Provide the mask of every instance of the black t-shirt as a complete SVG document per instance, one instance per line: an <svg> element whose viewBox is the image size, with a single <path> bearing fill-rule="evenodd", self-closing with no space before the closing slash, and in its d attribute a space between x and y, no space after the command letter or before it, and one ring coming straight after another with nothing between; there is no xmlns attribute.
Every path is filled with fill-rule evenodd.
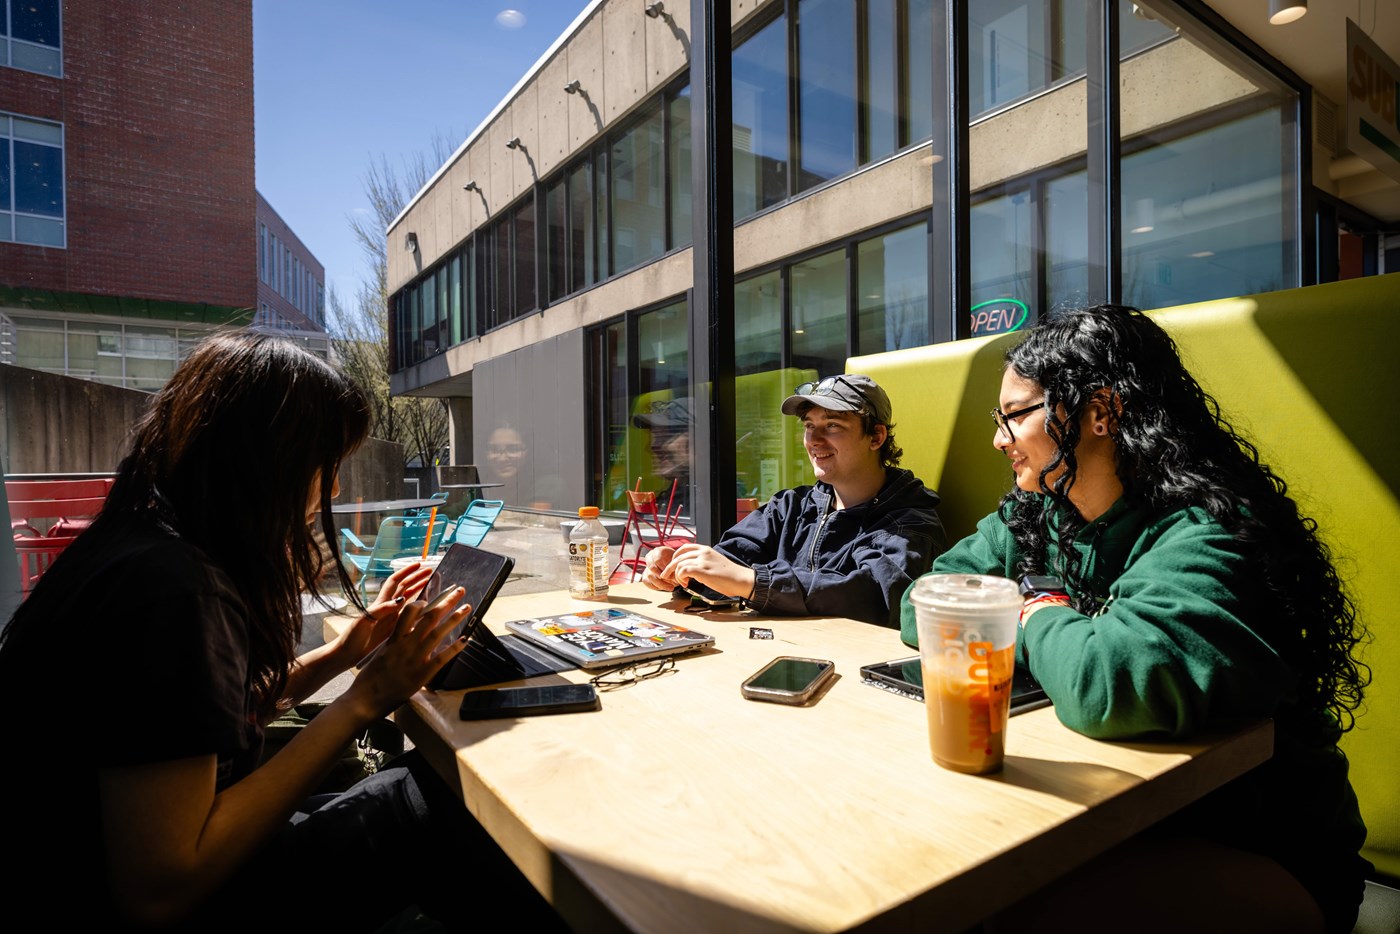
<svg viewBox="0 0 1400 934"><path fill-rule="evenodd" d="M84 914L105 912L105 880L98 769L217 755L220 789L237 781L258 765L262 731L251 711L248 684L248 632L246 610L227 577L198 550L158 525L144 524L93 528L63 554L19 612L30 617L24 639L10 639L0 654L0 707L9 722L4 732L7 762L0 766L0 825L19 864L18 876L7 873L5 916L22 916L22 902L48 899L51 908L66 904Z"/></svg>

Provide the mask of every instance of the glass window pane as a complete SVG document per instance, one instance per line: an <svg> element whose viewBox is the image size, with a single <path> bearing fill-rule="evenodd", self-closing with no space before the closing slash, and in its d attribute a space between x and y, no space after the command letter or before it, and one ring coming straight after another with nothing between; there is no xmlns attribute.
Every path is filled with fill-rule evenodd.
<svg viewBox="0 0 1400 934"><path fill-rule="evenodd" d="M595 153L593 178L597 186L594 198L594 205L596 214L595 225L597 240L597 281L603 280L617 270L612 258L612 241L609 220L609 150L605 147L600 147Z"/></svg>
<svg viewBox="0 0 1400 934"><path fill-rule="evenodd" d="M798 92L798 122L800 135L798 189L803 190L854 169L856 132L855 5L846 0L799 0L797 30L799 87Z"/></svg>
<svg viewBox="0 0 1400 934"><path fill-rule="evenodd" d="M732 104L733 128L734 216L739 220L786 198L788 194L787 171L789 156L788 128L787 19L780 15L734 50L732 60L733 99Z"/></svg>
<svg viewBox="0 0 1400 934"><path fill-rule="evenodd" d="M847 354L847 303L845 249L834 251L794 265L790 270L792 357L792 366L813 371L820 375L844 372Z"/></svg>
<svg viewBox="0 0 1400 934"><path fill-rule="evenodd" d="M545 199L547 239L547 294L550 301L555 301L568 293L566 236L567 232L565 211L566 199L565 180L561 178L547 187Z"/></svg>
<svg viewBox="0 0 1400 934"><path fill-rule="evenodd" d="M462 253L458 252L450 260L448 266L448 288L449 292L451 332L450 342L453 346L463 341L464 332L461 271L462 265Z"/></svg>
<svg viewBox="0 0 1400 934"><path fill-rule="evenodd" d="M11 197L11 181L12 175L11 171L10 140L5 138L0 138L0 210L12 210Z"/></svg>
<svg viewBox="0 0 1400 934"><path fill-rule="evenodd" d="M601 395L601 405L595 441L601 462L594 465L594 488L601 510L625 513L628 509L627 490L632 489L642 460L646 459L642 438L638 437L635 459L630 441L634 433L627 390L627 348L625 323L620 321L590 333L590 360L595 371L592 375Z"/></svg>
<svg viewBox="0 0 1400 934"><path fill-rule="evenodd" d="M55 147L26 142L16 139L14 145L15 180L14 185L14 209L18 211L55 217L63 216L62 151Z"/></svg>
<svg viewBox="0 0 1400 934"><path fill-rule="evenodd" d="M567 293L577 291L596 281L596 254L593 223L594 211L591 180L592 176L591 167L586 161L571 172L568 185L568 194L570 206L569 221L569 253Z"/></svg>
<svg viewBox="0 0 1400 934"><path fill-rule="evenodd" d="M60 44L60 27L59 0L23 0L9 3L13 38L41 44L57 48Z"/></svg>
<svg viewBox="0 0 1400 934"><path fill-rule="evenodd" d="M907 63L908 84L905 90L907 130L905 145L931 138L932 134L932 25L932 12L934 0L908 0L907 7L908 26L905 32L905 59Z"/></svg>
<svg viewBox="0 0 1400 934"><path fill-rule="evenodd" d="M612 210L615 270L619 272L660 256L665 250L664 184L665 164L662 157L663 121L662 111L658 107L614 141L611 148Z"/></svg>
<svg viewBox="0 0 1400 934"><path fill-rule="evenodd" d="M685 246L692 241L692 217L691 161L692 157L690 122L691 97L688 86L680 92L668 104L670 118L670 200L671 210L670 245L673 249Z"/></svg>
<svg viewBox="0 0 1400 934"><path fill-rule="evenodd" d="M491 235L493 266L491 288L490 327L496 327L509 321L514 304L511 259L512 238L511 233L511 218L506 216L492 228Z"/></svg>
<svg viewBox="0 0 1400 934"><path fill-rule="evenodd" d="M62 247L64 243L64 230L62 221L53 219L16 215L14 219L15 229L15 237L16 241L46 246Z"/></svg>
<svg viewBox="0 0 1400 934"><path fill-rule="evenodd" d="M632 405L631 437L643 443L649 456L634 465L643 491L652 490L669 497L673 480L677 485L677 497L690 503L689 480L690 476L691 404L688 375L688 316L686 303L680 302L637 316L638 395Z"/></svg>
<svg viewBox="0 0 1400 934"><path fill-rule="evenodd" d="M868 0L866 7L867 18L864 87L865 124L864 129L863 162L878 159L899 149L898 131L896 7L896 0Z"/></svg>
<svg viewBox="0 0 1400 934"><path fill-rule="evenodd" d="M13 134L16 138L58 146L62 145L62 128L57 124L30 120L16 117L11 120Z"/></svg>
<svg viewBox="0 0 1400 934"><path fill-rule="evenodd" d="M1299 286L1297 230L1293 219L1297 94L1183 14L1173 13L1180 37L1153 45L1153 38L1175 34L1149 2L1137 3L1138 15L1122 12L1125 25L1121 32L1122 200L1123 301L1146 309ZM1156 85L1178 89L1169 95L1158 91ZM1145 75L1152 75L1153 88L1143 88Z"/></svg>
<svg viewBox="0 0 1400 934"><path fill-rule="evenodd" d="M514 316L526 315L537 307L535 274L536 264L536 227L533 195L529 195L515 212L513 253L515 276Z"/></svg>
<svg viewBox="0 0 1400 934"><path fill-rule="evenodd" d="M1018 329L1029 323L1020 309L1029 309L1033 296L1034 257L1033 240L1033 208L1029 191L1022 190L974 204L971 209L971 301L974 307L971 333L976 336Z"/></svg>
<svg viewBox="0 0 1400 934"><path fill-rule="evenodd" d="M922 223L860 243L857 249L857 278L858 354L868 354L928 344L928 266L929 250L927 224Z"/></svg>
<svg viewBox="0 0 1400 934"><path fill-rule="evenodd" d="M1047 294L1048 309L1078 307L1087 303L1087 262L1088 246L1086 205L1088 196L1086 177L1082 171L1049 182L1045 187Z"/></svg>
<svg viewBox="0 0 1400 934"><path fill-rule="evenodd" d="M736 360L736 417L740 438L737 446L738 498L756 500L750 508L765 502L780 490L812 481L813 477L803 446L798 420L781 415L780 404L796 385L815 376L815 371L782 368L782 279L777 270L735 284Z"/></svg>

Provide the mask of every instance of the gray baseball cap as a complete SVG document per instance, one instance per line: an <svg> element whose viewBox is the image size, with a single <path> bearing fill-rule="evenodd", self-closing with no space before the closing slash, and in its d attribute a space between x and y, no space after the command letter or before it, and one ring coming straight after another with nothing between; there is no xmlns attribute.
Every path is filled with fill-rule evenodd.
<svg viewBox="0 0 1400 934"><path fill-rule="evenodd" d="M687 429L694 423L690 398L683 397L678 399L653 401L647 405L646 409L635 414L632 419L633 425L638 428L655 429Z"/></svg>
<svg viewBox="0 0 1400 934"><path fill-rule="evenodd" d="M784 400L781 410L784 415L795 415L805 402L833 411L869 412L877 424L889 425L892 417L891 403L885 391L870 377L858 374L842 374L828 377L799 385L792 394Z"/></svg>

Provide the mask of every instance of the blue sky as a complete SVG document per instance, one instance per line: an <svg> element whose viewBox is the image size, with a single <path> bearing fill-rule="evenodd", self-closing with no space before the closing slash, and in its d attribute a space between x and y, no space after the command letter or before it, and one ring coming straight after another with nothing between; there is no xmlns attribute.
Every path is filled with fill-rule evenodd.
<svg viewBox="0 0 1400 934"><path fill-rule="evenodd" d="M405 157L429 150L435 133L447 136L455 150L587 5L587 0L417 0L407 3L360 0L253 0L255 79L256 182L260 192L326 268L326 281L348 305L366 268L347 224L351 212L366 210L361 184L366 168L382 154L397 168Z"/></svg>

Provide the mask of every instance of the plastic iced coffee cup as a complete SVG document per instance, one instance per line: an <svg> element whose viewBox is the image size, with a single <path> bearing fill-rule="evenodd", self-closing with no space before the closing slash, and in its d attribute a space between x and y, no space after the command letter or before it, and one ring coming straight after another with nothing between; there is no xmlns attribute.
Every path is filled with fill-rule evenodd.
<svg viewBox="0 0 1400 934"><path fill-rule="evenodd" d="M919 578L910 597L916 613L930 746L934 762L950 770L978 774L1001 770L1014 671L1015 643L1022 600L1015 582L1001 577L960 574L932 574Z"/></svg>

